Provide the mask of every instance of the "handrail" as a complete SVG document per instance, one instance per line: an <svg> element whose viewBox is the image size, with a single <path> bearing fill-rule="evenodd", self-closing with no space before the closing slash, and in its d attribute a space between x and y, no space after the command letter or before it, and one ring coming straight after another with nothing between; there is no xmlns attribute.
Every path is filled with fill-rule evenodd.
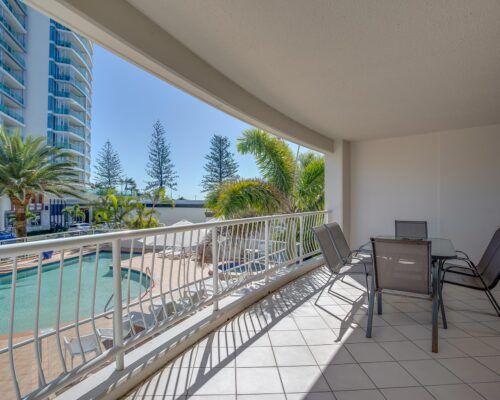
<svg viewBox="0 0 500 400"><path fill-rule="evenodd" d="M31 243L27 245L24 243L1 246L0 251L0 257L12 257L21 255L27 251L34 252L42 251L44 248L51 247L55 250L59 250L68 247L73 247L84 246L94 244L101 244L118 239L124 240L133 239L139 239L148 236L153 236L172 233L178 233L184 231L189 227L189 230L206 229L214 227L225 227L238 224L289 218L291 214L296 217L320 214L328 214L327 210L289 214L277 214L270 216L245 218L205 223L196 223L185 226L171 226L133 230L127 230L103 233L82 238L80 237L38 241L35 244Z"/></svg>
<svg viewBox="0 0 500 400"><path fill-rule="evenodd" d="M258 281L267 284L269 276L289 273L291 267L300 268L304 260L317 254L319 249L311 229L325 222L327 210L200 223L138 230L128 230L73 237L40 240L35 242L0 245L0 256L12 270L11 299L21 296L33 296L34 310L17 310L14 300L3 306L10 311L7 347L0 348L0 367L4 367L1 360L8 360L14 386L13 395L19 399L42 399L65 388L91 371L103 366L114 356L116 370L123 368L124 355L127 350L141 345L144 340L163 331L179 321L210 305L217 312L219 299ZM49 321L53 312L57 312L56 324L50 322L48 330L35 330L31 336L17 338L14 323L19 312L23 326L43 327L41 317ZM56 279L59 283L58 293L51 296L56 303L46 310L41 309L42 284L49 279ZM32 361L40 379L38 384L18 372L14 351ZM62 347L63 335L75 335L73 351L81 358L81 366L70 367ZM97 341L107 341L111 348L103 353L99 348L97 356L84 351L83 338L93 333ZM34 345L38 350L47 342L59 351L43 356L51 358L50 380L41 353L31 351ZM27 285L16 285L18 277L36 279L36 289L24 294L23 289ZM58 274L46 274L42 253L49 250L53 251L49 271L58 268ZM22 260L27 254L32 257L30 262ZM112 275L109 269L110 256L112 261ZM31 268L25 275L22 268ZM107 284L98 281L107 277ZM56 280L50 286L58 286ZM92 304L91 310L84 308ZM113 321L110 329L110 315Z"/></svg>

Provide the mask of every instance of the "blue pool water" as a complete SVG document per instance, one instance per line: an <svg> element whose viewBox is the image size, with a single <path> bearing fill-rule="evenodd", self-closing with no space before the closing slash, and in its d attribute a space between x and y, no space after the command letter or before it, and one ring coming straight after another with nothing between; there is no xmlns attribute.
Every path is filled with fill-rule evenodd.
<svg viewBox="0 0 500 400"><path fill-rule="evenodd" d="M14 332L23 332L33 330L35 318L37 278L37 268L19 272L16 287ZM40 318L39 329L54 327L56 322L58 299L59 271L60 271L59 262L55 262L43 266L41 277ZM78 271L78 257L65 260L64 264L62 286L61 325L75 320ZM111 267L112 261L111 252L100 252L97 274L95 309L96 314L102 313L110 296L113 292L113 275ZM79 315L80 320L91 315L96 253L82 256L82 270ZM11 274L4 276L0 275L0 335L8 333L8 326L10 314L11 280ZM146 276L131 270L130 285L131 297L136 298L142 285L141 294L146 290L150 283ZM122 270L122 295L125 302L127 294L128 270ZM122 260L129 258L131 253L122 253Z"/></svg>

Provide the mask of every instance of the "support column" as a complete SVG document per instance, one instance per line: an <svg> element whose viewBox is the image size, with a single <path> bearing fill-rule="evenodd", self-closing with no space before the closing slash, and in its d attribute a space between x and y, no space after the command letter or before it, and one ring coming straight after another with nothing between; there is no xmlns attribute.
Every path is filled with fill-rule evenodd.
<svg viewBox="0 0 500 400"><path fill-rule="evenodd" d="M338 139L334 143L334 151L325 153L325 208L331 212L328 215L328 222L336 221L342 228L347 239L349 239L350 229L350 142Z"/></svg>

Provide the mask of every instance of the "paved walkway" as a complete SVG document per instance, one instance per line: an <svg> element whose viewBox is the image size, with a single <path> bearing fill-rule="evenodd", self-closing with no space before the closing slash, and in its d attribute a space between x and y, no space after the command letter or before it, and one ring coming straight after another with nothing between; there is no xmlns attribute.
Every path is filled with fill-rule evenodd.
<svg viewBox="0 0 500 400"><path fill-rule="evenodd" d="M440 329L439 354L431 354L431 306L429 301L384 295L384 315L374 317L373 339L366 339L365 334L367 301L362 286L350 277L336 283L332 292L321 291L328 277L324 269L319 269L284 287L253 306L199 343L151 377L128 395L126 399L217 399L296 400L300 399L319 400L366 400L489 399L500 399L500 318L496 316L484 293L449 285L443 290L449 324L448 330ZM500 299L500 290L495 293Z"/></svg>

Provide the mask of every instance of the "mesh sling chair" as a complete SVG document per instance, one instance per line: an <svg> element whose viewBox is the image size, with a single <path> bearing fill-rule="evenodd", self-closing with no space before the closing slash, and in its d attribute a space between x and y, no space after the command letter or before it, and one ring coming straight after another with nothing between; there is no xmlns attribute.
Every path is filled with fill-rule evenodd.
<svg viewBox="0 0 500 400"><path fill-rule="evenodd" d="M445 320L445 311L440 298L438 268L432 268L431 251L431 242L422 240L408 240L372 238L373 266L372 282L369 299L368 322L366 335L369 339L372 335L372 329L375 295L377 295L378 314L382 314L382 292L386 290L397 291L393 294L403 295L407 293L427 298L432 300L433 351L437 351L437 333L438 315L440 304L443 320Z"/></svg>
<svg viewBox="0 0 500 400"><path fill-rule="evenodd" d="M371 249L363 248L371 243L369 242L365 244L358 249L352 250L348 244L344 234L341 228L338 223L330 223L325 225L328 231L333 242L338 255L344 264L352 263L353 260L361 260L367 263L371 263Z"/></svg>
<svg viewBox="0 0 500 400"><path fill-rule="evenodd" d="M330 232L327 225L321 225L316 227L312 228L324 257L327 266L331 273L331 277L336 276L336 277L351 274L364 274L368 292L368 271L367 264L362 260L355 260L359 262L352 264L345 263L336 248ZM335 282L335 278L330 286L330 289ZM345 267L349 268L344 271L341 270Z"/></svg>
<svg viewBox="0 0 500 400"><path fill-rule="evenodd" d="M415 221L395 220L395 234L396 238L417 239L428 239L427 221Z"/></svg>
<svg viewBox="0 0 500 400"><path fill-rule="evenodd" d="M458 258L453 260L453 264L446 264L442 276L442 282L484 291L498 316L500 316L500 307L491 291L497 284L500 279L500 227L492 237L482 257L477 265L472 262L465 252L457 251L460 255ZM463 264L455 264L456 260Z"/></svg>

